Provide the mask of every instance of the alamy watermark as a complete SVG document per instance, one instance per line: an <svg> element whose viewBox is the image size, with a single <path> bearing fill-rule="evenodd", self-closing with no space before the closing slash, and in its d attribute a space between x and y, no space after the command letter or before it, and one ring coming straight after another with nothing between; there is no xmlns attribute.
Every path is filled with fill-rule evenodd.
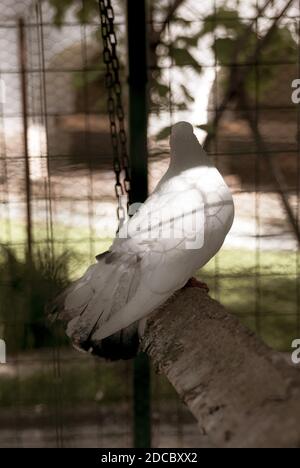
<svg viewBox="0 0 300 468"><path fill-rule="evenodd" d="M291 354L291 360L293 364L300 364L300 339L294 339L291 344L291 348L295 349L294 350ZM292 92L291 99L294 104L300 104L300 78L299 78L292 80L291 86L294 90Z"/></svg>
<svg viewBox="0 0 300 468"><path fill-rule="evenodd" d="M193 202L193 197L191 197L188 207L183 203L180 203L180 199L176 204L172 203L168 200L169 194L160 196L160 203L144 204L136 203L130 206L129 211L129 216L138 213L138 215L130 219L130 222L126 222L129 218L125 219L123 224L119 230L118 237L124 239L131 238L141 242L145 242L157 239L180 240L184 240L184 245L186 249L199 249L203 246L204 240L204 203L200 206Z"/></svg>
<svg viewBox="0 0 300 468"><path fill-rule="evenodd" d="M298 78L293 80L291 86L294 90L292 93L291 98L292 102L295 104L299 104L300 102L300 79Z"/></svg>
<svg viewBox="0 0 300 468"><path fill-rule="evenodd" d="M291 347L296 350L294 350L291 355L291 359L294 365L295 364L300 364L300 339L296 339L292 341Z"/></svg>
<svg viewBox="0 0 300 468"><path fill-rule="evenodd" d="M6 362L6 344L4 340L2 339L0 339L0 364L5 364Z"/></svg>

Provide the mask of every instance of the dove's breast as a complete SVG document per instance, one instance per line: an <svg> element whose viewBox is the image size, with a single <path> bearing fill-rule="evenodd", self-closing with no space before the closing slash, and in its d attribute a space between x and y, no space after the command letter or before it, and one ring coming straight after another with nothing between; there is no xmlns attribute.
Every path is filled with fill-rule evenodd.
<svg viewBox="0 0 300 468"><path fill-rule="evenodd" d="M232 226L234 215L234 206L231 193L223 178L216 168L212 167L207 170L199 174L198 186L203 198L204 204L204 235L203 246L199 253L199 268L206 264L219 250L223 244L227 234Z"/></svg>
<svg viewBox="0 0 300 468"><path fill-rule="evenodd" d="M184 247L186 248L188 256L194 255L194 268L199 268L206 264L218 251L221 247L232 224L234 216L234 208L232 196L228 187L221 175L215 167L198 167L189 169L180 174L175 177L171 178L161 190L166 198L169 198L168 210L174 209L176 215L180 223L184 218L184 236L185 240ZM182 223L178 229L179 233Z"/></svg>

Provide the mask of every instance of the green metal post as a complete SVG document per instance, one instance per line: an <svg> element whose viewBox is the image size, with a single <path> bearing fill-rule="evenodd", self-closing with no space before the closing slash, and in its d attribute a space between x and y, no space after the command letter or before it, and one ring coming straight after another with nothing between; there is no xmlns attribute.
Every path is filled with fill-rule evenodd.
<svg viewBox="0 0 300 468"><path fill-rule="evenodd" d="M24 154L25 172L26 200L26 217L27 239L27 251L26 253L29 260L32 260L32 246L33 242L32 223L32 215L31 198L32 192L31 188L30 171L29 151L28 144L28 100L27 79L26 56L26 36L25 25L22 17L19 21L19 57L21 84L22 105L23 127Z"/></svg>
<svg viewBox="0 0 300 468"><path fill-rule="evenodd" d="M131 202L144 202L148 194L147 146L148 101L147 90L147 63L146 0L127 0L127 27L128 49L129 91L129 150L131 166ZM134 377L133 381L134 389L134 447L139 448L149 448L151 444L151 419L150 396L150 368L147 356L143 352L134 360Z"/></svg>

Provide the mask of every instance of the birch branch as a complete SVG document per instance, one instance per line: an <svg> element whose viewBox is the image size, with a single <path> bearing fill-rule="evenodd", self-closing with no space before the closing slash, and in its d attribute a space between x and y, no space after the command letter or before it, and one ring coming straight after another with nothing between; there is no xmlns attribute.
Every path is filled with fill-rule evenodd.
<svg viewBox="0 0 300 468"><path fill-rule="evenodd" d="M164 373L197 420L201 429L205 432L216 447L300 447L300 372L291 366L281 354L272 350L262 343L254 334L241 325L238 319L228 313L221 304L209 297L205 292L195 288L183 289L149 318L142 342L142 349L147 352L157 369Z"/></svg>

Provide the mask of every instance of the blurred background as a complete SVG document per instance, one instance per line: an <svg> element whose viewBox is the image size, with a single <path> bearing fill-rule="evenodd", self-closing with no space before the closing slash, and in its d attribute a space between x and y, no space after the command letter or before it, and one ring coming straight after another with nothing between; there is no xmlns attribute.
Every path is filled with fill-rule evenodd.
<svg viewBox="0 0 300 468"><path fill-rule="evenodd" d="M0 338L6 341L7 364L0 364L0 447L132 447L134 438L133 417L133 365L131 361L111 363L73 351L62 330L48 326L43 312L46 301L84 271L97 255L108 247L117 227L115 181L105 85L105 67L103 63L98 0L47 0L36 2L28 0L0 0L0 217ZM298 105L292 102L292 82L300 76L299 47L300 5L297 0L202 0L148 0L146 26L148 46L148 183L151 191L168 166L170 126L180 120L189 120L195 127L195 132L211 156L233 192L236 210L234 224L223 249L199 274L208 284L213 295L272 347L281 351L289 351L292 340L300 337L299 265L300 114ZM199 431L195 422L164 377L151 370L151 423L153 447L210 447L210 442ZM113 0L125 115L128 115L127 80L128 74L126 0Z"/></svg>

